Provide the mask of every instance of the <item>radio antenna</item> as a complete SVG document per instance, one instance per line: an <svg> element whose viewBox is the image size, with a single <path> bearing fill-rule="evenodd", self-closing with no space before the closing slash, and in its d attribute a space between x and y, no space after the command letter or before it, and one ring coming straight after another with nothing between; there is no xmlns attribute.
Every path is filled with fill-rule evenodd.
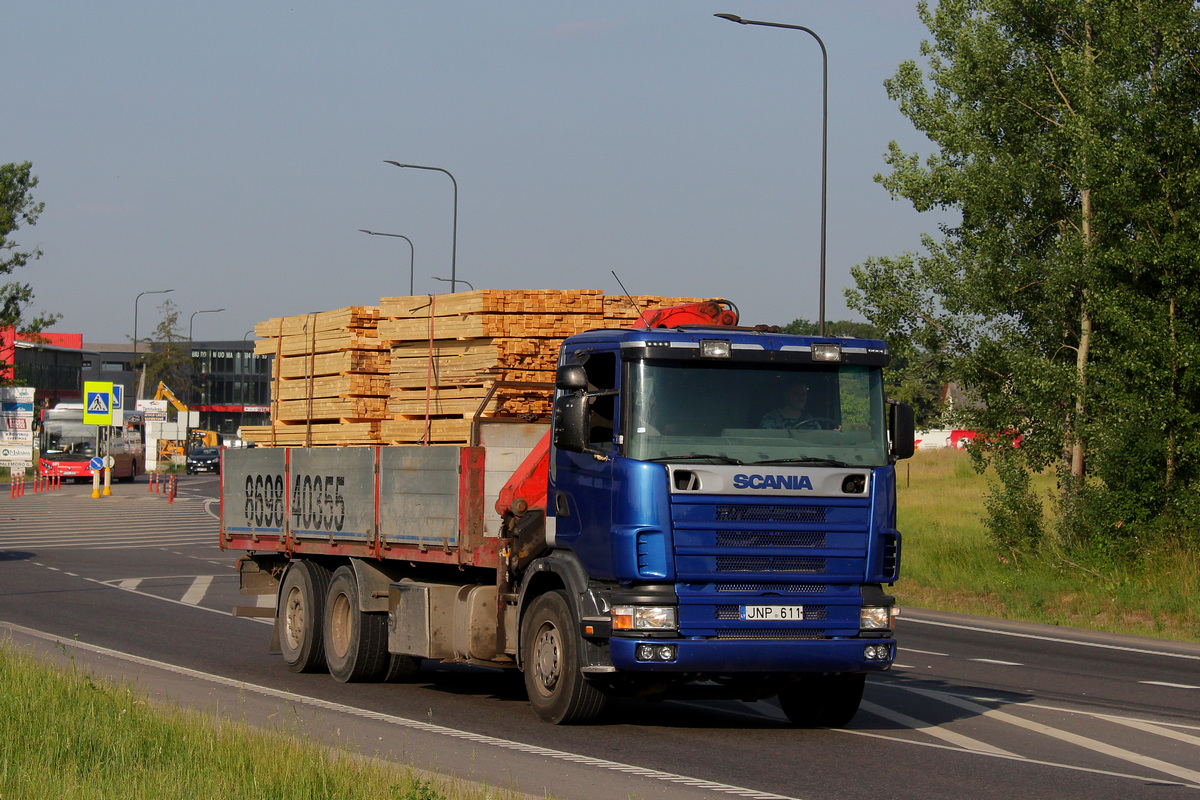
<svg viewBox="0 0 1200 800"><path fill-rule="evenodd" d="M639 316L643 313L619 278L614 270L611 271L632 307L633 306L634 310L638 312Z"/></svg>

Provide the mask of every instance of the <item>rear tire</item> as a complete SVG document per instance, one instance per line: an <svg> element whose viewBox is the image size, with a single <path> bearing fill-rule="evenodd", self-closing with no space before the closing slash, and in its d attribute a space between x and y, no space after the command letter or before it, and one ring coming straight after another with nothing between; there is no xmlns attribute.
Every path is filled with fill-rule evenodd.
<svg viewBox="0 0 1200 800"><path fill-rule="evenodd" d="M282 582L276 617L276 621L283 660L294 672L309 672L318 671L326 667L322 633L325 597L329 587L330 573L326 568L309 561L292 561Z"/></svg>
<svg viewBox="0 0 1200 800"><path fill-rule="evenodd" d="M604 710L608 698L581 673L580 640L565 593L553 590L535 599L526 614L522 630L522 667L527 693L531 704L541 720L555 724L583 723L592 720Z"/></svg>
<svg viewBox="0 0 1200 800"><path fill-rule="evenodd" d="M388 673L390 655L387 650L387 619L384 613L370 613L361 611L359 589L353 567L343 566L334 571L326 596L323 630L326 662L331 675L340 682L355 682L380 680Z"/></svg>
<svg viewBox="0 0 1200 800"><path fill-rule="evenodd" d="M795 726L807 728L840 728L848 724L856 714L860 704L865 684L866 673L846 673L842 674L799 676L798 680L780 691L778 700L784 712Z"/></svg>
<svg viewBox="0 0 1200 800"><path fill-rule="evenodd" d="M421 657L391 653L383 680L387 682L402 682L414 679L419 672L422 661Z"/></svg>

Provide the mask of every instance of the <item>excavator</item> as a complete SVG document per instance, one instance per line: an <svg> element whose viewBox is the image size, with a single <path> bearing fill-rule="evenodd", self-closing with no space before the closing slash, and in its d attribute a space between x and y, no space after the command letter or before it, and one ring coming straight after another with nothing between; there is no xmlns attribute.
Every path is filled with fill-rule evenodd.
<svg viewBox="0 0 1200 800"><path fill-rule="evenodd" d="M185 456L188 448L199 445L216 446L220 445L220 435L215 431L195 428L188 431L188 440L185 447L184 442L177 440L159 440L158 447L158 460L168 460L173 456ZM168 400L181 415L187 416L189 409L187 405L180 401L177 397L164 382L160 381L155 394L154 400Z"/></svg>

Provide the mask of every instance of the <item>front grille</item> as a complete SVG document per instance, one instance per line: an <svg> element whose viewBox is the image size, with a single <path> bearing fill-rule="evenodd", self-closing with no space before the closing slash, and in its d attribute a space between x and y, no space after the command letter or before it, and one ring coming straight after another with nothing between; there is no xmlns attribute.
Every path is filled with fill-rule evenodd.
<svg viewBox="0 0 1200 800"><path fill-rule="evenodd" d="M741 605L723 604L715 606L715 619L720 620L740 620ZM823 605L804 605L804 621L819 621L827 619L827 607Z"/></svg>
<svg viewBox="0 0 1200 800"><path fill-rule="evenodd" d="M761 531L717 531L715 543L717 547L756 547L771 548L794 547L823 548L826 543L825 533L818 531Z"/></svg>
<svg viewBox="0 0 1200 800"><path fill-rule="evenodd" d="M821 523L826 521L826 507L806 507L784 506L718 504L715 509L716 521L723 522L741 521L746 522L780 522L803 523Z"/></svg>
<svg viewBox="0 0 1200 800"><path fill-rule="evenodd" d="M717 593L738 593L761 594L775 593L796 594L825 594L829 588L824 584L758 583L743 583L721 582L714 585Z"/></svg>
<svg viewBox="0 0 1200 800"><path fill-rule="evenodd" d="M827 633L823 630L808 630L798 629L794 630L782 629L773 630L753 629L731 629L720 631L711 638L719 640L800 640L823 639Z"/></svg>
<svg viewBox="0 0 1200 800"><path fill-rule="evenodd" d="M789 556L716 556L716 572L796 573L820 574L826 571L826 559L819 557Z"/></svg>

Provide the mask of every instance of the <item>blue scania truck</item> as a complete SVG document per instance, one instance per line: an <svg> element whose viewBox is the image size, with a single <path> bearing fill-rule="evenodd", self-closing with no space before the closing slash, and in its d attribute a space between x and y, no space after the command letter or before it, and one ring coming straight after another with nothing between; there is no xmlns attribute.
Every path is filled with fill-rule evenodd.
<svg viewBox="0 0 1200 800"><path fill-rule="evenodd" d="M327 670L338 680L394 680L415 674L424 658L521 669L534 712L550 723L582 723L597 717L612 696L777 699L790 721L801 726L842 726L855 716L867 674L888 669L895 656L895 600L887 589L899 576L901 536L896 527L895 461L913 455L913 411L885 398L883 372L889 357L883 341L786 335L774 329L737 327L725 315L695 312L630 329L594 331L566 338L559 355L550 425L477 417L467 445L242 449L223 451L221 546L245 552L238 561L243 593L276 595L275 609L241 608L247 614L275 614L274 644L292 670Z"/></svg>

